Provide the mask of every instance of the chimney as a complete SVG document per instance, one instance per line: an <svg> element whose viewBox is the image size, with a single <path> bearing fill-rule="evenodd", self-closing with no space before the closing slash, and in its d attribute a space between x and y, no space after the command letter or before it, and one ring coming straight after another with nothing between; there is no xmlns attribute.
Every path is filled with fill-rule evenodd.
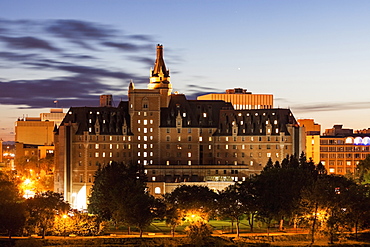
<svg viewBox="0 0 370 247"><path fill-rule="evenodd" d="M112 95L101 95L100 98L100 107L112 107Z"/></svg>

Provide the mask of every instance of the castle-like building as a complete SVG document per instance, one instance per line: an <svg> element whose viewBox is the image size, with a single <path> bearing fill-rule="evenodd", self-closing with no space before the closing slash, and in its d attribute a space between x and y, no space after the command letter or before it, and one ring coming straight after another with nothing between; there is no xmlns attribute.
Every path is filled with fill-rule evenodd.
<svg viewBox="0 0 370 247"><path fill-rule="evenodd" d="M74 208L86 208L86 200L94 180L94 174L99 165L105 165L113 161L142 164L148 177L148 188L152 194L159 195L170 191L180 184L188 183L206 185L213 189L221 189L234 182L243 180L252 174L260 172L269 159L281 161L287 155L302 153L305 146L305 132L298 124L290 110L265 107L269 109L235 109L231 103L220 100L189 100L182 94L172 94L172 85L170 81L170 74L166 67L163 57L163 46L158 44L155 64L150 74L150 81L147 89L137 89L131 81L128 90L128 101L121 101L117 107L113 107L111 103L112 99L110 95L101 96L100 107L71 107L60 126L55 133L55 190L64 194L66 200L70 202Z"/></svg>

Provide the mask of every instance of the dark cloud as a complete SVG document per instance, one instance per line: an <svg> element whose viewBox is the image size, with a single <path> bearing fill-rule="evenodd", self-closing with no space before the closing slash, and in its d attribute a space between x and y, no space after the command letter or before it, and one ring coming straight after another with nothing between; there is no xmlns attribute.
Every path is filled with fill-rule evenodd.
<svg viewBox="0 0 370 247"><path fill-rule="evenodd" d="M0 52L0 58L9 61L13 61L20 62L25 61L31 59L33 59L38 55L34 54L21 54L13 52Z"/></svg>
<svg viewBox="0 0 370 247"><path fill-rule="evenodd" d="M109 47L117 48L121 50L130 51L138 51L141 47L135 44L128 43L124 43L108 42L102 42L103 45Z"/></svg>
<svg viewBox="0 0 370 247"><path fill-rule="evenodd" d="M128 58L133 61L139 62L141 63L146 67L154 66L155 59L153 57L151 58L147 57L131 56Z"/></svg>
<svg viewBox="0 0 370 247"><path fill-rule="evenodd" d="M199 96L207 94L216 93L221 93L225 92L221 90L216 88L206 87L195 84L190 84L186 85L186 97L189 99L195 99Z"/></svg>
<svg viewBox="0 0 370 247"><path fill-rule="evenodd" d="M71 40L77 40L92 39L97 40L109 38L114 37L117 31L107 26L102 25L90 22L83 21L77 20L56 20L51 22L51 24L46 26L46 31L51 33L58 37L65 38Z"/></svg>
<svg viewBox="0 0 370 247"><path fill-rule="evenodd" d="M148 74L138 75L129 71L131 65L136 67L139 62L139 68L145 67L149 69L155 62L155 40L152 36L143 34L127 34L122 30L118 30L111 26L97 23L77 20L10 20L0 19L0 69L15 68L19 69L19 74L3 73L0 82L0 104L15 105L26 108L53 107L54 100L58 100L60 107L98 105L99 94L114 93L123 91L122 95L126 94L127 87L130 80L134 81L135 85L148 84ZM121 64L117 65L117 57L123 60ZM27 75L32 75L32 79L27 79ZM33 79L37 75L40 79Z"/></svg>
<svg viewBox="0 0 370 247"><path fill-rule="evenodd" d="M128 37L132 39L142 41L153 42L152 36L148 35L129 35Z"/></svg>
<svg viewBox="0 0 370 247"><path fill-rule="evenodd" d="M122 86L108 85L102 83L93 76L91 77L76 76L74 77L68 77L34 80L20 80L5 82L0 82L0 104L11 105L26 105L34 107L50 107L53 105L53 101L57 99L63 102L74 102L78 105L91 105L93 98L96 102L97 95L112 91L118 91L122 90ZM64 105L60 107L68 107L71 105Z"/></svg>
<svg viewBox="0 0 370 247"><path fill-rule="evenodd" d="M295 104L291 105L291 108L298 112L302 113L303 112L309 112L328 111L336 111L349 110L370 109L370 102L339 102L341 103L335 102L328 102L326 103L304 104Z"/></svg>
<svg viewBox="0 0 370 247"><path fill-rule="evenodd" d="M8 48L21 49L39 49L53 51L60 51L56 47L52 46L49 42L36 38L28 36L24 37L12 37L0 36L0 41L4 42Z"/></svg>

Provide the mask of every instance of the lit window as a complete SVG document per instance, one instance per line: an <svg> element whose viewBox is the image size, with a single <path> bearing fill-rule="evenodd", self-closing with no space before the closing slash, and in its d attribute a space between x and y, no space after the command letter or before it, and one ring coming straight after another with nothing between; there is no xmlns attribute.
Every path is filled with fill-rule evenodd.
<svg viewBox="0 0 370 247"><path fill-rule="evenodd" d="M147 125L148 123L147 119L144 119L143 122L144 125Z"/></svg>
<svg viewBox="0 0 370 247"><path fill-rule="evenodd" d="M330 168L329 171L330 173L334 173L335 171L335 169L334 168Z"/></svg>
<svg viewBox="0 0 370 247"><path fill-rule="evenodd" d="M212 137L207 138L210 140L208 141L212 141Z"/></svg>
<svg viewBox="0 0 370 247"><path fill-rule="evenodd" d="M146 141L147 141L147 136L143 136L143 140Z"/></svg>
<svg viewBox="0 0 370 247"><path fill-rule="evenodd" d="M153 124L153 120L151 118L149 122L151 123L149 124Z"/></svg>
<svg viewBox="0 0 370 247"><path fill-rule="evenodd" d="M225 149L228 149L229 147L229 145L225 145Z"/></svg>
<svg viewBox="0 0 370 247"><path fill-rule="evenodd" d="M143 132L146 133L147 133L147 128L143 128Z"/></svg>
<svg viewBox="0 0 370 247"><path fill-rule="evenodd" d="M99 157L99 153L97 152L95 152L95 157Z"/></svg>
<svg viewBox="0 0 370 247"><path fill-rule="evenodd" d="M161 194L161 188L159 187L155 187L154 193L157 194Z"/></svg>
<svg viewBox="0 0 370 247"><path fill-rule="evenodd" d="M102 157L105 157L105 152L103 152L102 155Z"/></svg>
<svg viewBox="0 0 370 247"><path fill-rule="evenodd" d="M95 144L95 149L99 149L99 144Z"/></svg>
<svg viewBox="0 0 370 247"><path fill-rule="evenodd" d="M137 132L141 132L141 129L140 128L136 129L139 131Z"/></svg>
<svg viewBox="0 0 370 247"><path fill-rule="evenodd" d="M191 165L191 161L188 161L188 165Z"/></svg>
<svg viewBox="0 0 370 247"><path fill-rule="evenodd" d="M113 157L113 153L111 151L109 157Z"/></svg>
<svg viewBox="0 0 370 247"><path fill-rule="evenodd" d="M138 151L137 156L140 157L141 155L140 151L139 153Z"/></svg>
<svg viewBox="0 0 370 247"><path fill-rule="evenodd" d="M156 181L156 177L152 177L152 181Z"/></svg>
<svg viewBox="0 0 370 247"><path fill-rule="evenodd" d="M202 141L202 137L200 135L199 139L200 143Z"/></svg>
<svg viewBox="0 0 370 247"><path fill-rule="evenodd" d="M203 113L203 117L207 117L207 113Z"/></svg>
<svg viewBox="0 0 370 247"><path fill-rule="evenodd" d="M225 137L225 141L229 141L229 138L227 137Z"/></svg>
<svg viewBox="0 0 370 247"><path fill-rule="evenodd" d="M143 152L143 157L147 157L147 152Z"/></svg>
<svg viewBox="0 0 370 247"><path fill-rule="evenodd" d="M166 163L166 165L170 165L170 161L167 160Z"/></svg>
<svg viewBox="0 0 370 247"><path fill-rule="evenodd" d="M147 149L147 144L143 144L143 148L146 149Z"/></svg>
<svg viewBox="0 0 370 247"><path fill-rule="evenodd" d="M152 157L153 156L153 152L150 152L150 156Z"/></svg>
<svg viewBox="0 0 370 247"><path fill-rule="evenodd" d="M191 157L191 152L188 152L188 157Z"/></svg>

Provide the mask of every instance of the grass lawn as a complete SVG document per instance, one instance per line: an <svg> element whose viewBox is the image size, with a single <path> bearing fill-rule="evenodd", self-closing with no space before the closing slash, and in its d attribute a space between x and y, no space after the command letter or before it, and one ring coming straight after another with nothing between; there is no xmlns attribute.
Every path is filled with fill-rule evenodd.
<svg viewBox="0 0 370 247"><path fill-rule="evenodd" d="M145 231L145 233L154 233L159 234L170 235L171 233L170 227L167 226L164 220L163 221L155 220ZM218 233L223 234L232 233L231 228L231 220L210 220L209 223L214 229L214 233ZM247 220L242 220L240 223L240 233L249 233L250 229L249 224ZM108 233L123 234L127 234L127 227L122 226L118 229L114 229L114 227L109 228ZM189 224L188 222L184 222L184 224L177 226L175 230L176 234L185 234L184 230ZM254 226L254 232L266 232L266 227L260 227ZM130 231L137 232L138 230L132 227ZM234 222L234 233L236 233L236 225Z"/></svg>

